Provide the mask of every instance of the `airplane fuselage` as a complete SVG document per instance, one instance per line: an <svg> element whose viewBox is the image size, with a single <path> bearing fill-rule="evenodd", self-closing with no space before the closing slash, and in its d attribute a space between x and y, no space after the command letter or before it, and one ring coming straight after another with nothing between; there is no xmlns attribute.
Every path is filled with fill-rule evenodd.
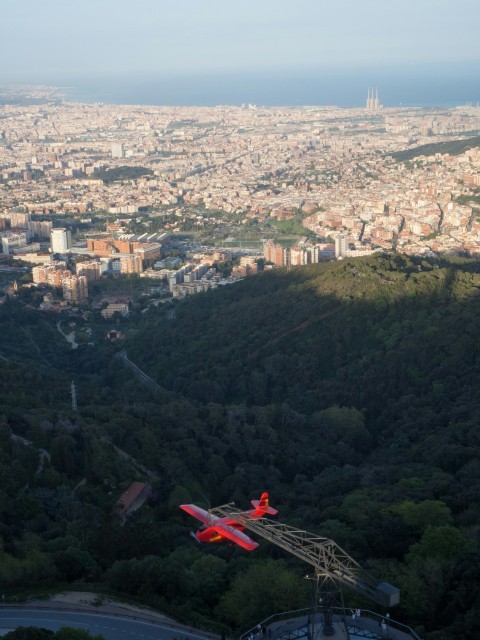
<svg viewBox="0 0 480 640"><path fill-rule="evenodd" d="M193 504L180 505L181 509L202 522L202 527L193 535L198 542L213 543L221 542L226 539L233 542L250 551L258 547L258 543L253 540L243 532L246 527L228 517L222 518L214 516L209 512ZM263 492L261 496L260 500L251 500L254 509L244 513L248 519L255 519L263 517L267 514L272 515L276 514L277 510L269 506L268 492Z"/></svg>
<svg viewBox="0 0 480 640"><path fill-rule="evenodd" d="M198 541L204 543L218 543L224 541L225 539L212 525L212 527L204 525L194 534ZM230 520L222 524L226 524L233 529L240 531L242 531L246 528L234 521Z"/></svg>

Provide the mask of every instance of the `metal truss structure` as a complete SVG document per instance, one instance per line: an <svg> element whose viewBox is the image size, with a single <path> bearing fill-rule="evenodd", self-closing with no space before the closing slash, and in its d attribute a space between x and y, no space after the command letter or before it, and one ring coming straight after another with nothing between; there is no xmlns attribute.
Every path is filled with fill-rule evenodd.
<svg viewBox="0 0 480 640"><path fill-rule="evenodd" d="M251 519L246 511L239 511L232 502L209 510L210 515L222 518L227 517L236 522L241 526L313 566L316 580L315 601L313 619L310 624L311 628L308 635L312 640L316 637L315 612L319 604L322 612L322 635L329 636L335 633L332 620L332 610L338 606L345 613L341 586L347 587L385 607L390 607L399 603L399 589L385 582L379 582L334 541L300 529L265 518ZM348 627L344 614L344 633L349 637Z"/></svg>

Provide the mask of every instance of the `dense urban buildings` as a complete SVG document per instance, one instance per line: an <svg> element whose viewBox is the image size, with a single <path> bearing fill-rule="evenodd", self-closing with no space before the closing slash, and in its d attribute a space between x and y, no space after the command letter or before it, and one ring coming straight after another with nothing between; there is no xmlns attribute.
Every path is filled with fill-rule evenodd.
<svg viewBox="0 0 480 640"><path fill-rule="evenodd" d="M174 297L214 287L220 273L209 271L216 264L230 264L229 270L236 279L256 272L259 258L272 265L293 267L327 260L392 250L416 255L449 252L480 255L480 148L475 137L480 130L480 107L468 105L451 109L387 108L380 106L379 89L368 89L365 109L343 109L332 107L264 108L253 105L206 107L176 107L89 105L48 99L42 104L0 105L0 235L3 254L33 265L33 282L47 282L47 276L65 290L69 301L84 301L86 288L78 284L81 277L93 282L108 274L162 279ZM64 288L58 272L64 270L66 277L78 279ZM57 257L70 263L59 270ZM231 251L224 261L219 257L223 251Z"/></svg>

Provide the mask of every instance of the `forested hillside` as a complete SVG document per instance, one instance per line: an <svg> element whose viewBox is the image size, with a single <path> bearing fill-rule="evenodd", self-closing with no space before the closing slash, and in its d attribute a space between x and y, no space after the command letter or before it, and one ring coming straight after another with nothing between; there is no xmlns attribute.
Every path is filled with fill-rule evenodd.
<svg viewBox="0 0 480 640"><path fill-rule="evenodd" d="M175 303L175 315L161 308L143 316L121 348L165 390L156 392L141 384L115 354L119 347L105 343L69 351L57 339L54 321L9 302L0 309L0 326L14 332L16 339L0 340L1 372L0 536L3 540L0 580L12 597L37 585L45 590L60 585L91 586L140 598L170 614L224 630L248 626L276 610L309 604L304 567L265 542L252 554L224 545L196 548L187 532L196 525L177 509L180 503L194 501L206 507L234 500L242 506L266 488L283 521L331 537L379 577L400 586L403 601L391 615L428 632L433 639L477 638L480 608L479 498L480 494L480 313L480 263L458 259L430 261L394 256L381 256L261 274L236 285ZM116 499L133 480L149 480L156 497L122 525L113 511ZM68 394L71 379L77 384L79 411L71 412ZM32 359L32 338L48 358ZM30 447L10 438L11 431L34 442ZM51 455L39 465L38 447Z"/></svg>
<svg viewBox="0 0 480 640"><path fill-rule="evenodd" d="M409 149L392 153L391 156L398 161L408 161L420 156L430 156L438 153L443 154L447 154L454 156L459 155L465 151L479 146L480 140L480 136L477 136L469 138L457 140L449 140L449 141L426 144Z"/></svg>
<svg viewBox="0 0 480 640"><path fill-rule="evenodd" d="M137 334L128 345L129 355L161 384L196 401L258 405L284 403L307 415L334 405L353 406L362 411L371 432L397 437L411 427L418 433L420 425L446 425L452 421L452 404L461 412L475 393L479 370L477 332L480 278L477 265L469 262L433 264L424 261L417 264L401 257L384 257L302 268L288 272L268 273L229 289L187 301L178 307L175 321L153 318L142 334Z"/></svg>

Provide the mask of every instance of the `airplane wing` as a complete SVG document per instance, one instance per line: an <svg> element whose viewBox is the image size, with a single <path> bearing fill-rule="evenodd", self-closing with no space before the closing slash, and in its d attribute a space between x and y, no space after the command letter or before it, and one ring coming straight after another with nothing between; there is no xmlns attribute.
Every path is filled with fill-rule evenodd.
<svg viewBox="0 0 480 640"><path fill-rule="evenodd" d="M192 504L186 505L180 505L180 508L202 522L202 523L206 525L210 525L216 520L210 516L208 512L201 508L197 506Z"/></svg>
<svg viewBox="0 0 480 640"><path fill-rule="evenodd" d="M229 526L226 524L222 524L216 523L213 527L221 536L228 539L242 547L250 551L258 547L258 543L254 541L248 536L239 530Z"/></svg>

